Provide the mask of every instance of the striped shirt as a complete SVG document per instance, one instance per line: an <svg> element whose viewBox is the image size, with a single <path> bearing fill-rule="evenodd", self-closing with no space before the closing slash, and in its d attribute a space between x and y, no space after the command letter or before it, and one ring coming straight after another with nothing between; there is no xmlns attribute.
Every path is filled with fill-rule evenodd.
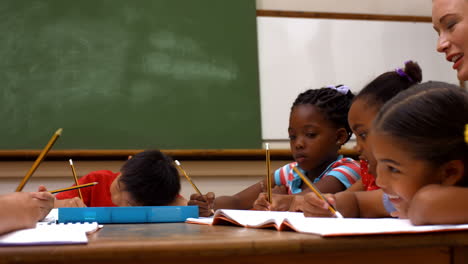
<svg viewBox="0 0 468 264"><path fill-rule="evenodd" d="M336 177L347 189L360 178L360 167L359 163L354 160L350 158L344 158L341 154L337 159L337 160L330 164L319 177L315 178L313 182L315 183L325 177ZM297 166L297 162L293 162L282 167L275 171L274 176L275 182L277 186L284 185L288 188L288 194L296 194L302 192L301 185L302 187L302 181L300 177L292 168L296 167L305 175L307 175L306 171Z"/></svg>

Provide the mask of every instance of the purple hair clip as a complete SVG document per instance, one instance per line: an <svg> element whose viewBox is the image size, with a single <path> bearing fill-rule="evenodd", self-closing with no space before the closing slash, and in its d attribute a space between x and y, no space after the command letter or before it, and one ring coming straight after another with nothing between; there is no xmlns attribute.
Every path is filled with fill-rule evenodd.
<svg viewBox="0 0 468 264"><path fill-rule="evenodd" d="M329 85L325 87L332 89L333 89L342 94L346 95L350 89L348 86L344 85L337 86Z"/></svg>
<svg viewBox="0 0 468 264"><path fill-rule="evenodd" d="M404 70L400 69L402 68L398 68L395 70L398 75L402 77L407 78L410 82L414 82L412 78L405 73Z"/></svg>

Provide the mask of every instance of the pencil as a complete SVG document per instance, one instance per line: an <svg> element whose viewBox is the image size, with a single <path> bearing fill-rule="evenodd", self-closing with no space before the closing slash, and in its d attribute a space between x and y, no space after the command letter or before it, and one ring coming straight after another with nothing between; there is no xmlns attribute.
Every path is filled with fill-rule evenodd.
<svg viewBox="0 0 468 264"><path fill-rule="evenodd" d="M70 167L71 165L72 172L74 179L76 187L77 186L79 185L78 182L78 181L74 165L73 164L72 159L69 159ZM78 189L79 196L82 201L83 201L83 199L82 194L80 189Z"/></svg>
<svg viewBox="0 0 468 264"><path fill-rule="evenodd" d="M268 201L271 205L272 201L272 184L270 170L270 156L269 143L267 143L265 144L266 152L266 170L267 188L267 195Z"/></svg>
<svg viewBox="0 0 468 264"><path fill-rule="evenodd" d="M326 198L323 195L313 184L313 183L298 170L297 167L294 167L293 169L300 177L303 181L317 196L328 204L328 210L329 210L338 218L343 218L343 217L337 210L334 206L327 202Z"/></svg>
<svg viewBox="0 0 468 264"><path fill-rule="evenodd" d="M54 191L50 191L51 194L53 194L66 191L78 189L86 187L94 186L95 185L99 183L97 182L91 182L86 184L73 186L65 188L53 190Z"/></svg>
<svg viewBox="0 0 468 264"><path fill-rule="evenodd" d="M27 182L35 171L39 166L42 161L45 157L48 152L52 147L58 138L61 134L63 129L61 128L56 131L42 151L30 169L24 177L21 182L16 189L17 192L23 191L22 190Z"/></svg>
<svg viewBox="0 0 468 264"><path fill-rule="evenodd" d="M465 142L468 143L468 124L466 124L465 127L464 136L465 134Z"/></svg>
<svg viewBox="0 0 468 264"><path fill-rule="evenodd" d="M182 167L179 161L177 160L174 161L174 162L185 177L192 186L197 193L201 196L203 196L203 195L196 185L194 183L192 180L185 171ZM212 208L211 211L214 215L214 211Z"/></svg>

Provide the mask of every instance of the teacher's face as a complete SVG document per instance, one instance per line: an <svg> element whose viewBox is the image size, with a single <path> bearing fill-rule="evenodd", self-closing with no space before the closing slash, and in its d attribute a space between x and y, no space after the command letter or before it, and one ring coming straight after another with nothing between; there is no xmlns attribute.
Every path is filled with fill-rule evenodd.
<svg viewBox="0 0 468 264"><path fill-rule="evenodd" d="M468 80L468 0L433 0L432 13L432 20L434 28L439 34L437 45L437 51L445 54L448 61L453 63L452 68L456 70L458 78L465 81Z"/></svg>

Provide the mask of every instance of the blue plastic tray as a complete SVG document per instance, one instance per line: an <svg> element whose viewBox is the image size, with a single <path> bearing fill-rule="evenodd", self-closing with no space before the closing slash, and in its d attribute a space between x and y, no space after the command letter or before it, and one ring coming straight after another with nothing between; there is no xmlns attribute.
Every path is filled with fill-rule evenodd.
<svg viewBox="0 0 468 264"><path fill-rule="evenodd" d="M139 207L97 207L75 208L58 208L58 223L95 222L104 224L109 223L159 223L184 222L188 218L196 218L199 216L198 211L198 206L143 206Z"/></svg>

